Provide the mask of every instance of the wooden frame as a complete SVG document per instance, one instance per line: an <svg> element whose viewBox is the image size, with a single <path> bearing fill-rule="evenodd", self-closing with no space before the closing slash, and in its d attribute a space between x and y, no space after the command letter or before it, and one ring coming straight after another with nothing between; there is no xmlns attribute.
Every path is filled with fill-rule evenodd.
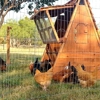
<svg viewBox="0 0 100 100"><path fill-rule="evenodd" d="M53 67L53 72L54 74L60 71L61 71L70 61L72 65L73 61L74 63L85 64L83 65L87 68L85 69L90 72L94 70L95 68L100 69L99 64L100 60L100 40L99 36L97 32L97 27L93 17L89 2L87 1L89 0L71 0L71 1L62 6L55 6L47 7L40 9L38 13L35 14L37 15L32 16L31 19L35 19L41 11L46 11L46 13L48 17L52 28L56 37L57 41L52 43L53 42L50 42L46 43L46 47L43 55L41 59L41 60L50 59ZM52 15L53 16L58 14L57 12L62 11L57 9L65 9L65 15L67 10L71 9L72 11L70 16L67 17L69 18L68 20L69 22L67 26L66 25L66 30L65 34L62 38L58 38L58 34L56 31L51 19L51 14L53 10L53 14L55 9L57 13ZM77 30L78 31L80 31L78 34L78 38L80 39L75 41L75 30L78 25L80 25L79 29L78 27ZM100 70L97 73L97 79L100 79ZM86 37L84 34L83 36L82 31L85 35L86 32ZM67 12L69 16L70 12ZM80 26L81 28L82 28L81 31L80 30ZM82 41L83 39L84 41L84 42ZM84 27L85 26L87 27Z"/></svg>
<svg viewBox="0 0 100 100"><path fill-rule="evenodd" d="M35 20L36 25L38 30L43 42L43 43L47 44L45 43L50 43L59 42L59 39L56 32L52 23L52 20L50 18L49 12L46 10L44 13L47 15L48 21L50 24L50 26L48 26L46 21L43 17L36 19ZM43 21L42 23L40 20L40 19ZM44 28L43 26L44 23ZM37 23L37 21L38 21L38 22ZM41 29L40 30L40 28L41 28ZM51 31L50 32L50 30L51 30ZM52 32L52 33L51 34L51 32ZM51 35L52 35L52 36L51 37Z"/></svg>

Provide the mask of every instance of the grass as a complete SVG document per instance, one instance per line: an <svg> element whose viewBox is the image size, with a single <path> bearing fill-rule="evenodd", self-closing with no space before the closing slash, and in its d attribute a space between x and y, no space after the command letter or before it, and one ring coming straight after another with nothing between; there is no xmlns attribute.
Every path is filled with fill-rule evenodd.
<svg viewBox="0 0 100 100"><path fill-rule="evenodd" d="M7 72L1 73L0 71L0 100L99 100L100 98L100 81L96 82L98 83L93 86L94 87L88 88L83 88L78 85L79 84L74 85L70 83L57 83L53 81L52 80L52 84L49 86L47 91L46 92L41 89L35 82L33 77L30 73L28 66L28 65L30 62L31 61L35 61L33 60L37 57L41 58L41 55L27 54L15 53L11 53L10 58L11 56L11 64L7 65ZM0 57L6 58L6 54L5 53L1 53Z"/></svg>

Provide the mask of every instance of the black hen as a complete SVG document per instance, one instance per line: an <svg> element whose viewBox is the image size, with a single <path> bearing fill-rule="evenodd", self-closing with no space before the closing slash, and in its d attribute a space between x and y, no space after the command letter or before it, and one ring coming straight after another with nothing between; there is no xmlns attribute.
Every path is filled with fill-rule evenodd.
<svg viewBox="0 0 100 100"><path fill-rule="evenodd" d="M73 84L79 83L78 76L77 75L77 71L75 67L73 65L72 67L69 61L69 65L73 73L74 74L71 74L68 78L67 80L66 78L66 82L73 82ZM83 65L81 65L82 69L85 70L85 66Z"/></svg>
<svg viewBox="0 0 100 100"><path fill-rule="evenodd" d="M34 61L33 73L34 75L36 70L36 69L41 70L40 63L38 60L38 59L37 57L35 63Z"/></svg>
<svg viewBox="0 0 100 100"><path fill-rule="evenodd" d="M48 60L42 61L44 62L39 62L38 58L36 58L36 61L34 63L33 71L32 71L34 75L36 71L36 69L37 69L42 72L47 72L51 67L51 63L50 65L51 60L50 59Z"/></svg>
<svg viewBox="0 0 100 100"><path fill-rule="evenodd" d="M0 70L3 71L1 72L6 71L6 61L4 61L0 56Z"/></svg>

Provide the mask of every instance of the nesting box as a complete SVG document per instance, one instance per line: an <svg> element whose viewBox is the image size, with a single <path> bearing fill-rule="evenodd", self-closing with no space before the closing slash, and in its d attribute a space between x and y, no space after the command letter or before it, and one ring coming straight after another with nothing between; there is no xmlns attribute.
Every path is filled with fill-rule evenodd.
<svg viewBox="0 0 100 100"><path fill-rule="evenodd" d="M32 20L33 18L35 22L39 33L44 44L45 42L46 46L46 47L43 55L41 60L50 59L51 59L54 73L55 73L63 69L68 63L69 62L74 63L72 62L83 64L86 68L87 71L94 71L95 68L99 69L100 57L100 39L99 35L97 31L98 30L94 19L93 16L88 0L71 0L71 1L67 3L64 5L55 6L45 7L38 10L31 18ZM97 78L100 79L100 71L98 71L97 74Z"/></svg>

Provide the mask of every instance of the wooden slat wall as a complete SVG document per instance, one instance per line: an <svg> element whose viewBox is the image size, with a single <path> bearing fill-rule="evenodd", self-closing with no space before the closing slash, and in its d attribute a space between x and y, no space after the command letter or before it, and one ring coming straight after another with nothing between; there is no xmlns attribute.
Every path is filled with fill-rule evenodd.
<svg viewBox="0 0 100 100"><path fill-rule="evenodd" d="M93 25L94 22L90 15L91 13L89 15L89 10L86 9L88 9L87 5L78 5L79 1L78 2L76 5L76 9L75 9L73 14L72 15L69 25L67 29L67 31L64 37L65 38L67 39L61 44L60 43L56 44L50 44L49 43L50 47L48 51L52 53L48 55L50 56L52 61L54 61L53 68L54 74L59 71L61 71L64 67L68 65L69 61L72 63L74 62L78 64L78 63L86 65L85 66L87 71L92 72L96 69L94 68L98 68L99 71L97 73L97 78L100 79L100 45L96 31L96 29L95 25ZM83 25L87 27L85 28L82 28L81 31L83 30L83 31L87 28L87 42L83 43L79 43L79 40L78 43L74 40L76 39L75 34L75 30L76 26L80 23L85 24ZM53 54L53 52L54 52L54 48L56 48L58 53L59 54ZM46 51L43 56L44 60L45 59ZM80 39L83 39L84 42L84 40L82 36L84 35L80 36ZM77 31L79 31L78 29Z"/></svg>
<svg viewBox="0 0 100 100"><path fill-rule="evenodd" d="M53 70L54 72L55 73L61 70L66 66L67 66L69 61L72 63L74 62L78 64L78 63L86 65L85 66L87 71L92 72L90 71L94 71L95 68L99 68L100 64L100 45L98 40L97 37L96 33L95 28L91 19L90 13L89 15L88 13L90 12L87 12L87 8L86 7L82 5L83 6L77 6L77 8L75 14L73 14L73 16L71 20L72 22L69 23L70 26L69 26L65 36L66 38L65 43L63 43L61 47L58 55L55 62ZM83 43L82 43L78 41L78 44L75 39L76 39L74 31L75 31L75 27L80 23L84 24L84 27L85 25L87 29L86 33L87 31L87 42ZM100 70L98 70L97 74L97 78L100 79ZM84 39L81 35L80 38L80 39L84 41ZM84 32L85 28L81 28L81 31L83 30ZM79 31L80 31L80 30L76 30Z"/></svg>
<svg viewBox="0 0 100 100"><path fill-rule="evenodd" d="M60 47L61 47L61 43L50 43L52 44L47 44L45 50L45 51L42 57L41 61L48 59L51 59L52 63L53 64L54 64L59 51ZM56 50L56 51L55 52L55 50Z"/></svg>

